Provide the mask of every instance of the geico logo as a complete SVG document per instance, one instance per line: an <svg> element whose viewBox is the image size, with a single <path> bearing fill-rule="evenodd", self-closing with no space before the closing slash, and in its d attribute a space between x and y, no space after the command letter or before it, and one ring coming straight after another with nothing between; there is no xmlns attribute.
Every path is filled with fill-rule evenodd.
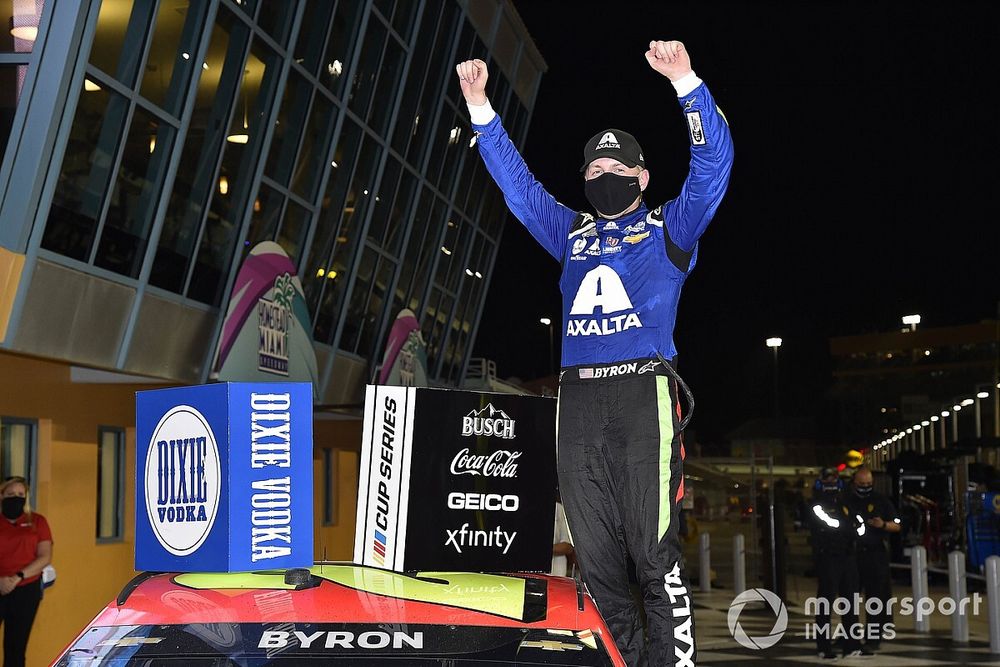
<svg viewBox="0 0 1000 667"><path fill-rule="evenodd" d="M461 509L474 510L501 511L511 512L519 510L519 496L511 495L451 492L448 497L448 507L452 509L463 510Z"/></svg>

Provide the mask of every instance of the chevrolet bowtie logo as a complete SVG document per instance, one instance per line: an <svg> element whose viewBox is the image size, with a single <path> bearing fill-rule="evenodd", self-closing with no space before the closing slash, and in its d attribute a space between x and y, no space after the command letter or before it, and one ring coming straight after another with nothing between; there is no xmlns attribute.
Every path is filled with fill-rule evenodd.
<svg viewBox="0 0 1000 667"><path fill-rule="evenodd" d="M564 651L568 650L579 651L583 649L582 645L558 641L550 640L541 640L539 641L523 641L520 647L527 648L538 648L547 651Z"/></svg>

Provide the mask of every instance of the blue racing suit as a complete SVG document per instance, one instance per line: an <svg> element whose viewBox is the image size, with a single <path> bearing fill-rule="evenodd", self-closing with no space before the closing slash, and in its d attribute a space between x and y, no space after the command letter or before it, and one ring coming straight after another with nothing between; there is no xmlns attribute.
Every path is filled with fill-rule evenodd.
<svg viewBox="0 0 1000 667"><path fill-rule="evenodd" d="M614 221L571 210L554 199L533 177L496 116L470 105L481 156L515 216L562 266L563 322L564 330L558 416L558 462L559 484L581 571L628 665L694 665L695 651L691 601L686 579L680 570L679 501L683 496L683 448L676 373L664 363L675 363L674 327L681 288L697 260L698 243L727 189L733 152L728 125L706 86L691 73L678 98L688 126L691 143L690 170L678 197L651 211L644 206ZM628 587L631 568L640 586L647 620L645 643L638 610Z"/></svg>
<svg viewBox="0 0 1000 667"><path fill-rule="evenodd" d="M610 222L576 212L556 201L532 175L496 116L487 125L474 125L481 154L491 174L503 192L509 208L545 250L564 266L561 281L564 333L561 362L564 367L658 356L673 359L677 353L672 337L681 289L697 259L698 241L711 220L726 191L734 152L727 124L704 82L679 100L688 122L692 145L689 173L678 197L649 212L644 204L628 215Z"/></svg>

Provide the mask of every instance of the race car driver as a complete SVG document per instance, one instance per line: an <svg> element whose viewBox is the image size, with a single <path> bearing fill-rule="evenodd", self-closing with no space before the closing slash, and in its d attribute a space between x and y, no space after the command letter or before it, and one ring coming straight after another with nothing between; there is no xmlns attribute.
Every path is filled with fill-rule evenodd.
<svg viewBox="0 0 1000 667"><path fill-rule="evenodd" d="M681 420L673 331L681 288L696 263L700 238L722 200L728 184L733 152L728 125L705 84L692 71L688 52L680 41L651 41L645 55L649 67L672 82L690 135L690 170L678 197L650 211L641 197L649 181L645 158L635 137L614 127L595 134L584 147L584 189L594 213L578 213L557 202L532 176L486 97L487 65L481 60L464 61L456 67L483 160L514 215L562 266L564 336L558 422L558 463L559 483L583 575L628 665L694 665L695 649L691 596L680 566L678 503L683 496L681 431L690 415ZM639 611L629 591L628 559L634 562L646 613L648 646L644 640ZM656 90L649 92L647 104L660 105L665 101Z"/></svg>

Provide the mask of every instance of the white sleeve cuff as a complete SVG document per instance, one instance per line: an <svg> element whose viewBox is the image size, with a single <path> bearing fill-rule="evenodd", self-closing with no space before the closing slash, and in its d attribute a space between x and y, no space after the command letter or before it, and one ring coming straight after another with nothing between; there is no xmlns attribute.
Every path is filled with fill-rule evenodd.
<svg viewBox="0 0 1000 667"><path fill-rule="evenodd" d="M696 74L693 70L679 80L671 82L679 98L689 94L703 82Z"/></svg>
<svg viewBox="0 0 1000 667"><path fill-rule="evenodd" d="M496 114L488 99L483 105L477 105L467 104L470 114L472 124L477 125L485 125L492 121Z"/></svg>

